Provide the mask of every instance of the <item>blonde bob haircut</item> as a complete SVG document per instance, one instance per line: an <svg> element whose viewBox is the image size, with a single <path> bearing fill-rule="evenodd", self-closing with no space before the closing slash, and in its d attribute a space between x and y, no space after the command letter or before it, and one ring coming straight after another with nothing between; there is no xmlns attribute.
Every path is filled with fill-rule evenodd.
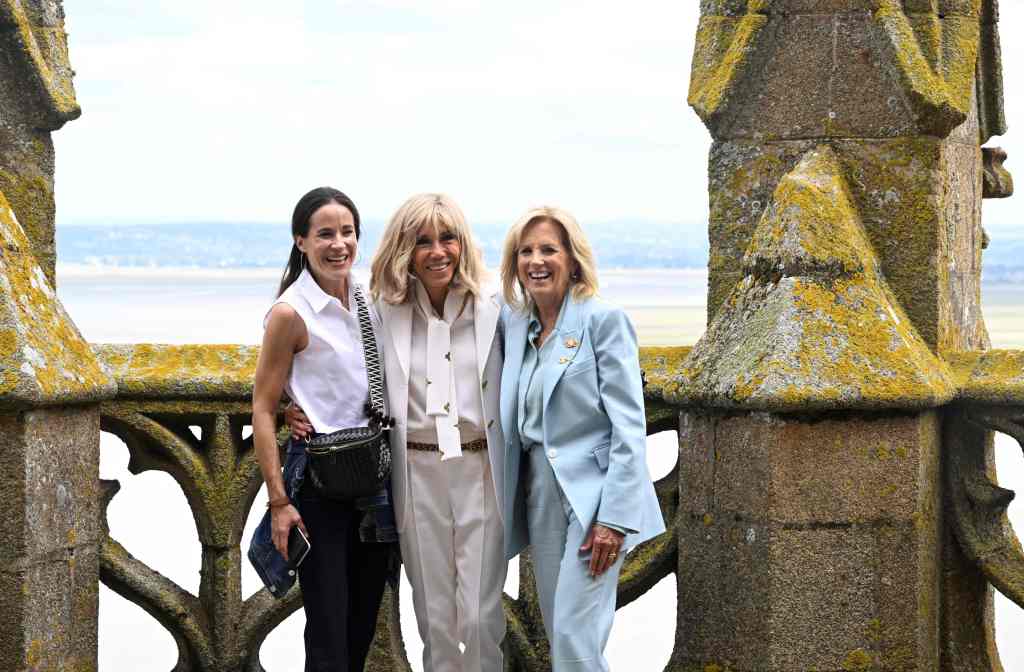
<svg viewBox="0 0 1024 672"><path fill-rule="evenodd" d="M461 252L451 285L468 291L478 298L484 270L481 252L476 245L469 227L461 210L451 197L444 194L426 193L412 196L402 204L389 221L371 264L370 292L374 300L380 300L393 305L401 304L409 298L409 280L413 255L420 228L425 224L431 226L437 235L450 231L455 235L460 244Z"/></svg>
<svg viewBox="0 0 1024 672"><path fill-rule="evenodd" d="M577 269L570 277L572 295L577 301L595 296L598 292L598 282L595 259L590 244L577 220L568 211L555 207L545 206L531 209L512 225L505 238L501 264L502 291L505 301L514 308L527 312L533 309L532 302L518 276L518 253L522 239L527 229L533 224L545 221L558 225L562 231L562 241Z"/></svg>

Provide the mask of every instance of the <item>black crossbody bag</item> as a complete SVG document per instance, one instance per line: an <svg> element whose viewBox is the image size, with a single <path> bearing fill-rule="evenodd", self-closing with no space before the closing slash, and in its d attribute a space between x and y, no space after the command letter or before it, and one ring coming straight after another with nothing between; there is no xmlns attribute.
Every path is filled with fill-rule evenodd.
<svg viewBox="0 0 1024 672"><path fill-rule="evenodd" d="M317 493L326 498L348 500L375 495L383 489L390 474L392 459L388 433L393 420L385 414L383 390L383 381L377 347L368 310L360 286L355 284L354 293L369 387L369 400L365 409L370 420L369 426L342 429L328 434L321 434L307 440L305 450L308 457L308 475Z"/></svg>

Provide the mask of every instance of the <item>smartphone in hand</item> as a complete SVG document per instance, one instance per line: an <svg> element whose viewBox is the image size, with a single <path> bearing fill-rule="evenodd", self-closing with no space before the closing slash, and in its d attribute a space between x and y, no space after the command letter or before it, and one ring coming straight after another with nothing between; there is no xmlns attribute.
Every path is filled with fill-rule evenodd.
<svg viewBox="0 0 1024 672"><path fill-rule="evenodd" d="M297 525L291 528L288 541L288 559L289 565L293 568L298 568L304 560L311 549L311 545L307 537Z"/></svg>

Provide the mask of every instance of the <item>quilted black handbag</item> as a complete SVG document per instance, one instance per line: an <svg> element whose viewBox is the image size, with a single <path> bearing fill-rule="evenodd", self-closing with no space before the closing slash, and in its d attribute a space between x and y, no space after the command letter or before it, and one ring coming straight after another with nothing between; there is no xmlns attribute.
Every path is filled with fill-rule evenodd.
<svg viewBox="0 0 1024 672"><path fill-rule="evenodd" d="M369 426L342 429L328 434L317 435L307 441L305 448L308 458L308 475L318 494L327 498L348 500L377 494L384 488L391 471L391 451L389 441L389 429L392 423L384 411L383 381L377 347L368 310L359 284L353 287L369 386L369 400L366 411L370 419Z"/></svg>

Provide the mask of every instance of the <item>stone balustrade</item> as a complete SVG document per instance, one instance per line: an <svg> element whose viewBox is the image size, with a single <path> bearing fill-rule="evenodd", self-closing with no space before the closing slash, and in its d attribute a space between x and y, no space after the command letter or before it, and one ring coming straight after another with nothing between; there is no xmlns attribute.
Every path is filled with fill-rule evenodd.
<svg viewBox="0 0 1024 672"><path fill-rule="evenodd" d="M275 601L265 589L244 600L241 594L242 528L262 481L250 436L243 438L243 429L251 423L251 384L258 354L257 347L209 345L181 346L147 345L98 345L93 348L117 384L117 395L100 406L101 429L123 439L130 453L129 470L134 474L154 469L170 474L181 488L192 510L203 554L199 596L194 596L135 558L111 535L102 516L105 535L100 551L100 579L112 589L143 608L173 635L179 650L178 670L261 670L257 653L268 632L302 604L298 586L284 598ZM679 493L675 469L655 485L671 531L631 552L621 574L618 607L625 606L675 570L677 550L673 524ZM505 596L509 653L517 671L538 672L548 669L546 641L533 589L534 579L529 560L520 562L520 593L518 599ZM398 599L389 590L369 666L371 670L409 669L398 621ZM650 433L676 428L675 411L654 401L648 413ZM115 481L103 481L100 492L102 512L120 487ZM680 357L680 349L655 349L649 357Z"/></svg>
<svg viewBox="0 0 1024 672"><path fill-rule="evenodd" d="M122 438L130 453L129 470L135 474L154 469L170 474L182 489L191 508L203 554L199 596L192 595L135 558L107 532L100 549L100 579L124 597L140 605L172 634L179 648L178 670L261 670L257 651L268 633L302 603L297 586L284 600L274 600L264 589L244 600L241 595L242 527L262 482L250 437L243 438L243 430L251 421L251 383L259 348L248 346L98 345L93 349L117 385L117 396L100 404L101 429ZM944 523L956 538L967 560L1011 600L1024 607L1024 555L1005 515L1012 493L994 484L991 464L986 464L984 445L994 429L1024 440L1024 351L962 353L944 364L957 388L939 411L951 443L944 469L944 508L952 514ZM694 476L680 475L678 466L656 484L669 531L630 553L620 579L619 608L633 601L670 573L691 571L680 562L680 517L697 515L680 504L680 493L692 489ZM533 588L534 580L528 554L520 564L519 599L506 596L510 669L525 672L547 671L546 643ZM641 365L645 374L649 433L678 429L680 409L664 402L667 390L678 396L678 370L693 350L687 347L641 349ZM369 670L409 670L398 620L398 600L388 592ZM102 511L116 493L119 484L107 480L99 491ZM984 591L971 595L975 601L989 599ZM962 625L953 621L942 628L954 629ZM678 664L669 670L689 669ZM902 459L895 451L889 459Z"/></svg>

